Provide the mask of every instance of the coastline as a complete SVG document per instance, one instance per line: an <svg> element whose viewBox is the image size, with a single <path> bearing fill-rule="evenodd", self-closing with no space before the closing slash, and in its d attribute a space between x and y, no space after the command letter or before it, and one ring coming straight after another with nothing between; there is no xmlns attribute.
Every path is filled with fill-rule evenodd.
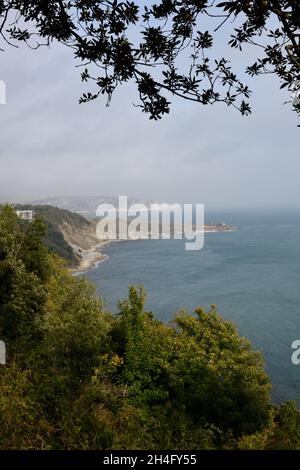
<svg viewBox="0 0 300 470"><path fill-rule="evenodd" d="M99 251L104 247L116 241L114 240L106 240L100 242L92 247L93 248L83 250L78 248L78 247L73 245L72 247L75 252L80 259L78 266L70 269L72 275L76 276L87 272L95 268L101 263L108 259L108 256Z"/></svg>
<svg viewBox="0 0 300 470"><path fill-rule="evenodd" d="M76 245L71 245L75 253L80 260L78 266L70 269L73 276L81 275L94 269L109 258L109 256L102 253L102 248L109 245L113 243L118 243L122 241L139 241L137 240L125 240L113 239L111 240L103 240L88 249L84 249L80 248ZM230 232L235 231L236 227L231 226L224 224L210 224L205 226L204 233Z"/></svg>

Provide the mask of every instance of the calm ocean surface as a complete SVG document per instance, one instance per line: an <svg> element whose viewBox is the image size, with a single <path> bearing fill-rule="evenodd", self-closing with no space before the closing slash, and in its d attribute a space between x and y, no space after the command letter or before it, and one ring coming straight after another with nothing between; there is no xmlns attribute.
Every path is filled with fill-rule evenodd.
<svg viewBox="0 0 300 470"><path fill-rule="evenodd" d="M126 298L128 285L141 283L147 291L147 301L146 308L154 313L156 317L164 321L170 320L178 308L184 307L191 312L198 305L206 307L213 303L217 305L218 310L225 318L234 321L241 335L251 340L253 347L263 353L266 363L266 369L273 385L272 395L275 402L294 398L300 404L300 365L296 366L291 363L291 343L300 337L300 225L298 220L293 224L284 219L281 225L273 218L268 225L262 225L261 220L257 221L259 225L240 224L235 232L206 234L204 248L200 251L185 251L183 240L153 240L122 242L109 245L104 251L110 258L85 275L97 286L97 293L105 300L107 307L114 310L118 299ZM238 223L236 219L223 217L227 223Z"/></svg>

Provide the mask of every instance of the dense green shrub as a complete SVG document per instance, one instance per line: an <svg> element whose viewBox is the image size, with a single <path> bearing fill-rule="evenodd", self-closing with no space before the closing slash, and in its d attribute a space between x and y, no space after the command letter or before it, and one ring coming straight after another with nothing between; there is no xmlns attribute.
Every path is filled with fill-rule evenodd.
<svg viewBox="0 0 300 470"><path fill-rule="evenodd" d="M142 288L130 287L128 299L120 302L118 315L108 314L86 280L71 276L59 258L49 254L42 243L44 230L40 222L22 223L11 208L4 207L0 209L0 337L7 345L7 366L0 366L0 449L214 449L218 448L259 449L300 449L300 412L292 401L273 407L269 394L270 384L265 373L261 355L252 351L249 342L239 336L235 327L218 315L214 306L206 313L198 307L193 316L184 311L178 313L171 324L167 325L155 319L151 313L144 311L145 292Z"/></svg>

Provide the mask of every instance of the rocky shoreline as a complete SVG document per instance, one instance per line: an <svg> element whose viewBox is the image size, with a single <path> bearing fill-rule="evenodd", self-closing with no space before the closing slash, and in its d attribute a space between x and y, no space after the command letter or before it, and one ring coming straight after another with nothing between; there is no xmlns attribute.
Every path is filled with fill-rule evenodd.
<svg viewBox="0 0 300 470"><path fill-rule="evenodd" d="M109 257L101 253L100 249L107 245L111 243L110 241L104 241L97 244L93 248L83 250L76 246L77 247L71 246L76 254L79 261L78 266L71 269L72 275L77 275L82 274L91 270L97 267L100 263L105 261Z"/></svg>

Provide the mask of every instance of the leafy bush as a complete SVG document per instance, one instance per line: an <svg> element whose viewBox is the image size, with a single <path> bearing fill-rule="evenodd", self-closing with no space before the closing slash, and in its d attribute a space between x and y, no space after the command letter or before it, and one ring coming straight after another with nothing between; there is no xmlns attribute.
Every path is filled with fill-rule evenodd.
<svg viewBox="0 0 300 470"><path fill-rule="evenodd" d="M93 288L86 280L72 277L59 258L48 253L42 241L44 229L39 220L30 224L22 223L8 206L0 209L0 338L6 342L8 356L7 366L0 366L0 449L227 449L300 449L300 412L292 401L273 407L269 394L270 384L265 373L261 355L252 351L249 342L239 336L235 327L218 315L213 305L208 313L198 307L193 316L182 310L169 325L156 320L151 313L144 311L145 291L141 288L130 287L128 299L119 303L119 315L112 315L105 311Z"/></svg>

